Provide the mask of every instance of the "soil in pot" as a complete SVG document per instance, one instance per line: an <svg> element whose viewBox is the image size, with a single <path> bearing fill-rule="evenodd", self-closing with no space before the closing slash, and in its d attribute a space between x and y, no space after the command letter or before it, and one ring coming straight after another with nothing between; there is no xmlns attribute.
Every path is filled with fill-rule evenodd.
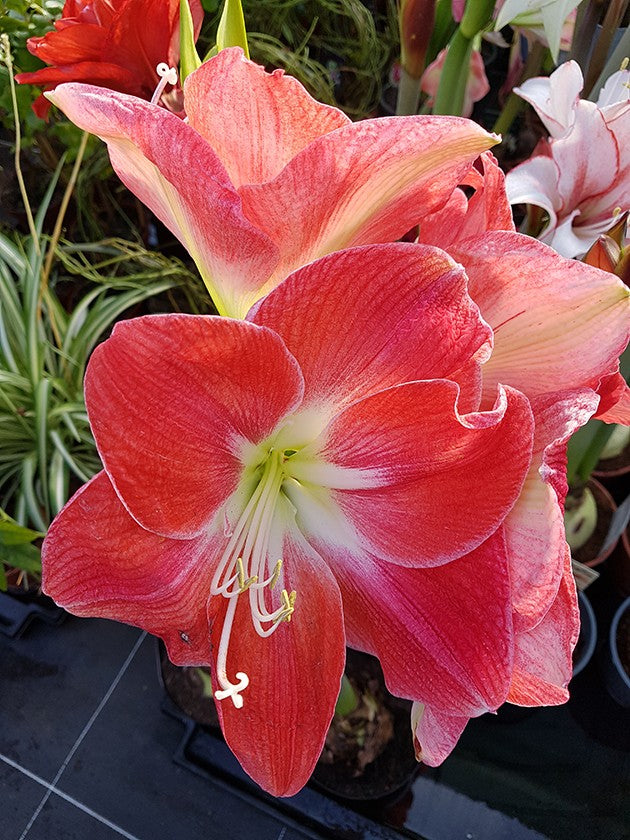
<svg viewBox="0 0 630 840"><path fill-rule="evenodd" d="M606 553L602 553L602 548L607 536L616 506L611 496L600 483L591 479L586 485L594 497L597 509L597 517L594 530L586 541L578 548L572 548L572 557L579 562L591 567L603 562L612 550L613 546L608 549ZM567 498L567 510L571 499Z"/></svg>
<svg viewBox="0 0 630 840"><path fill-rule="evenodd" d="M344 716L335 715L328 733L322 755L315 769L312 780L327 792L341 798L369 802L395 797L403 792L411 781L418 767L413 748L410 724L411 703L394 697L386 690L380 664L375 658L352 650L347 650L346 674L359 701L355 710Z"/></svg>

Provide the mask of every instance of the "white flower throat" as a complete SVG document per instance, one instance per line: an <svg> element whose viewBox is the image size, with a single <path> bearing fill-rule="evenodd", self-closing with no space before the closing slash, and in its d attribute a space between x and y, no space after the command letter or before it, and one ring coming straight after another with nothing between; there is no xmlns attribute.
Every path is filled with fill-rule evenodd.
<svg viewBox="0 0 630 840"><path fill-rule="evenodd" d="M239 597L247 595L254 628L260 637L268 637L278 629L281 623L290 621L295 608L296 592L282 589L280 595L280 606L271 610L267 604L282 572L282 560L278 559L270 570L269 545L274 517L282 484L289 477L286 464L296 450L271 450L260 468L260 476L253 493L234 527L229 533L229 540L212 580L211 593L229 599L223 624L217 658L217 678L220 688L213 694L218 701L230 697L236 708L243 708L242 692L249 684L249 677L242 671L235 672L236 683L230 679L227 672L227 657L233 621Z"/></svg>

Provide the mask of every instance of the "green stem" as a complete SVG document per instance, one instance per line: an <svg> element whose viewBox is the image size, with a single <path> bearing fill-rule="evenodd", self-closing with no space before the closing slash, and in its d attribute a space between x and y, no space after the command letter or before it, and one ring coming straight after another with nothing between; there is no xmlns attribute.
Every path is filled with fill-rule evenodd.
<svg viewBox="0 0 630 840"><path fill-rule="evenodd" d="M339 696L335 708L335 714L343 717L352 713L358 707L359 700L354 689L345 673L343 673Z"/></svg>
<svg viewBox="0 0 630 840"><path fill-rule="evenodd" d="M500 134L507 133L516 117L525 106L525 101L517 94L512 91L507 98L505 105L496 122L493 128L493 132ZM519 80L519 84L537 75L540 71L545 53L546 49L541 43L537 42L532 46Z"/></svg>
<svg viewBox="0 0 630 840"><path fill-rule="evenodd" d="M603 22L601 32L593 51L585 78L584 95L588 96L591 92L597 79L603 71L612 42L626 10L630 0L611 0Z"/></svg>
<svg viewBox="0 0 630 840"><path fill-rule="evenodd" d="M596 101L602 88L607 80L612 74L620 69L622 61L626 58L630 56L630 27L627 27L619 43L608 60L602 72L595 83L588 98L592 101Z"/></svg>
<svg viewBox="0 0 630 840"><path fill-rule="evenodd" d="M36 252L40 253L38 237L32 212L21 169L20 157L21 139L20 118L16 95L11 51L9 37L3 33L0 37L0 46L2 60L7 67L8 71L12 104L15 126L15 145L14 164L19 187L26 213L29 227Z"/></svg>
<svg viewBox="0 0 630 840"><path fill-rule="evenodd" d="M465 36L460 27L455 33L448 48L433 108L433 114L460 116L463 109L466 87L468 80L473 41Z"/></svg>
<svg viewBox="0 0 630 840"><path fill-rule="evenodd" d="M413 77L401 66L401 76L397 94L396 111L396 115L400 116L405 115L414 115L417 113L420 95L420 79Z"/></svg>

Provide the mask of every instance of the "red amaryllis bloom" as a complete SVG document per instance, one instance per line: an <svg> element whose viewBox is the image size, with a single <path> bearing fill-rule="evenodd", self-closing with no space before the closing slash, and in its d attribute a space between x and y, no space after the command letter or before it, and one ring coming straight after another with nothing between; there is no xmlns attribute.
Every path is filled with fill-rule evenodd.
<svg viewBox="0 0 630 840"><path fill-rule="evenodd" d="M55 29L42 37L29 38L26 45L31 53L52 66L15 76L18 82L44 85L47 92L62 82L85 82L150 100L160 80L156 67L163 62L170 67L177 67L179 60L179 0L66 0L61 19L55 22ZM203 13L200 0L190 0L196 35L200 29ZM51 104L42 94L35 102L33 108L39 117L46 118ZM181 110L181 104L176 97L169 97L174 110Z"/></svg>
<svg viewBox="0 0 630 840"><path fill-rule="evenodd" d="M119 324L92 356L86 378L86 403L104 470L74 496L52 525L43 547L43 589L75 614L105 616L135 624L161 636L176 664L211 663L215 697L226 740L250 775L275 795L291 795L305 783L321 750L339 689L346 642L379 655L391 691L467 718L498 707L508 696L514 673L513 597L507 543L501 526L521 492L532 457L533 421L529 400L513 388L496 387L492 405L480 411L480 367L491 352L491 332L467 294L465 271L439 249L409 244L363 246L329 255L291 274L249 313L248 320L182 315L150 316Z"/></svg>
<svg viewBox="0 0 630 840"><path fill-rule="evenodd" d="M514 629L514 669L507 701L524 706L565 703L572 670L571 654L578 635L579 616L564 531L563 508L566 491L566 443L570 435L593 415L607 421L630 424L630 391L618 371L618 358L630 338L630 291L614 276L559 256L551 248L514 232L502 174L491 154L483 154L480 169L473 168L463 182L469 194L457 189L442 213L426 218L420 228L420 240L446 249L467 270L469 292L493 331L493 354L483 368L482 407L489 402L498 382L515 387L528 396L535 420L533 457L521 494L501 528L508 553ZM437 708L416 706L414 721L418 756L431 765L440 763L452 749L468 720L455 706Z"/></svg>
<svg viewBox="0 0 630 840"><path fill-rule="evenodd" d="M220 313L243 318L251 306L296 268L333 251L352 246L399 239L418 222L418 206L423 214L439 210L477 156L498 140L469 120L453 117L405 117L351 122L342 112L314 101L297 81L277 71L271 74L244 58L240 48L224 49L185 80L186 123L143 101L81 85L61 85L51 98L75 123L106 140L114 169L125 183L183 243L195 261Z"/></svg>

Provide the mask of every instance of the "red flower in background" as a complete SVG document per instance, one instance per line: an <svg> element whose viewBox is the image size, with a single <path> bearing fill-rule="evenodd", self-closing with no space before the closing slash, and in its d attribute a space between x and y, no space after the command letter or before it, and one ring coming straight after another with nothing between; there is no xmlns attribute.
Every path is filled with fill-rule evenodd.
<svg viewBox="0 0 630 840"><path fill-rule="evenodd" d="M51 66L32 72L18 74L16 80L20 83L43 84L45 90L52 90L59 83L73 81L87 82L150 100L160 79L155 67L162 62L176 67L179 60L179 0L66 0L61 19L55 22L55 29L43 36L29 39L27 45L30 52ZM196 36L200 28L203 14L200 0L190 0ZM42 95L34 102L33 109L39 117L46 119L51 103ZM178 110L177 97L173 97L173 110Z"/></svg>

